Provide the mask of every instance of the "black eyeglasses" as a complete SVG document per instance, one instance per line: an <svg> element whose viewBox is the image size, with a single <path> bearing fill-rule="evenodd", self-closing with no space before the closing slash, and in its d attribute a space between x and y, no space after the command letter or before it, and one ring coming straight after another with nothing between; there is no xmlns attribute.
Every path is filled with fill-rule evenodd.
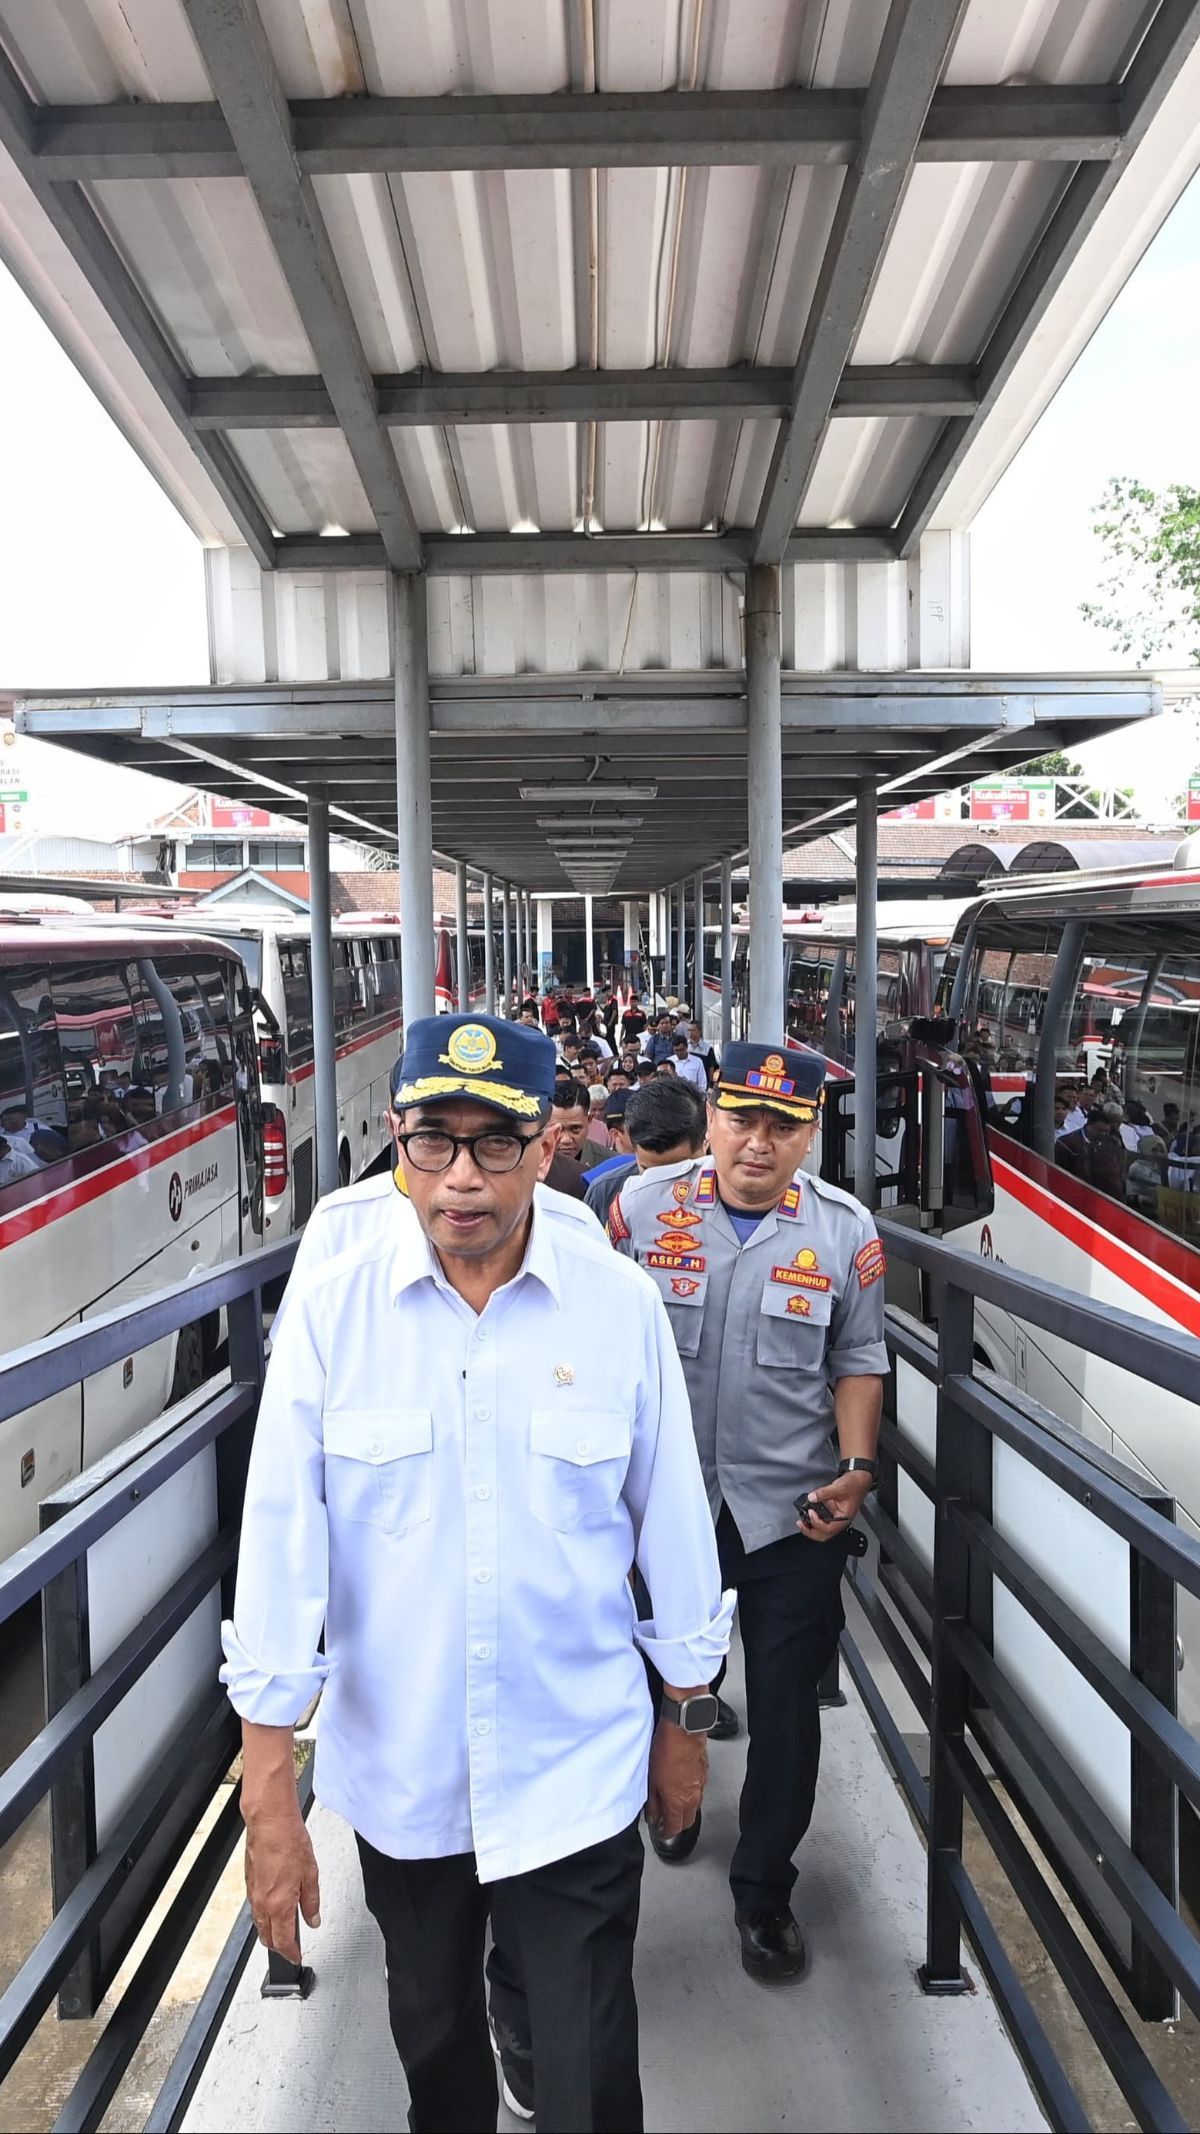
<svg viewBox="0 0 1200 2134"><path fill-rule="evenodd" d="M437 1173L448 1170L455 1161L459 1150L465 1148L478 1168L491 1174L505 1174L518 1167L527 1148L541 1138L540 1134L524 1136L492 1128L472 1135L454 1135L442 1130L419 1128L396 1137L407 1161L422 1172Z"/></svg>

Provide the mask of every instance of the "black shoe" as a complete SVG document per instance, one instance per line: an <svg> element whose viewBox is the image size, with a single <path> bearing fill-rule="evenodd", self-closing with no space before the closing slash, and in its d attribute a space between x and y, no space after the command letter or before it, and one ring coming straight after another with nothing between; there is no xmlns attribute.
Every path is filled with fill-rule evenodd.
<svg viewBox="0 0 1200 2134"><path fill-rule="evenodd" d="M503 2100L508 2109L520 2119L531 2122L534 2118L534 2088L531 2062L527 2056L519 2055L506 2043L512 2033L505 2031L505 2042L502 2044L494 2019L489 2018L489 2029L493 2052L500 2066Z"/></svg>
<svg viewBox="0 0 1200 2134"><path fill-rule="evenodd" d="M696 1848L701 1830L701 1811L697 1810L695 1821L673 1837L668 1838L662 1837L655 1824L646 1821L652 1847L659 1859L670 1864L681 1864L691 1857Z"/></svg>
<svg viewBox="0 0 1200 2134"><path fill-rule="evenodd" d="M718 1720L707 1736L710 1741L722 1741L736 1738L740 1732L740 1721L735 1709L722 1698L718 1697Z"/></svg>
<svg viewBox="0 0 1200 2134"><path fill-rule="evenodd" d="M750 1976L769 1983L785 1981L799 1976L805 1967L806 1951L801 1932L789 1909L781 1909L734 1914L741 1941L742 1966Z"/></svg>

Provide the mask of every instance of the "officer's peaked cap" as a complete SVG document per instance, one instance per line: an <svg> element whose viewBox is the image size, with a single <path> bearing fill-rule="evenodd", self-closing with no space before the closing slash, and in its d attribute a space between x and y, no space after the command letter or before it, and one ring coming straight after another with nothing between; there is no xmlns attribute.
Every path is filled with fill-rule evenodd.
<svg viewBox="0 0 1200 2134"><path fill-rule="evenodd" d="M396 1108L460 1098L483 1104L515 1119L534 1121L553 1100L556 1069L555 1047L549 1038L531 1027L482 1015L434 1016L417 1019L407 1027L404 1050L391 1075L392 1101Z"/></svg>
<svg viewBox="0 0 1200 2134"><path fill-rule="evenodd" d="M798 1124L815 1122L823 1103L827 1063L823 1055L785 1045L737 1042L725 1046L715 1093L716 1107L725 1111L767 1107Z"/></svg>

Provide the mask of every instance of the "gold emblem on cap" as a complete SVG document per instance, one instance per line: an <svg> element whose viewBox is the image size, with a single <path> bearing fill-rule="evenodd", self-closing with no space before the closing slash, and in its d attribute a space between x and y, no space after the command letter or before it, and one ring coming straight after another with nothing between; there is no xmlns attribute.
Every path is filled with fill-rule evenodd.
<svg viewBox="0 0 1200 2134"><path fill-rule="evenodd" d="M783 1058L778 1054L772 1053L762 1062L762 1071L771 1074L780 1075L784 1074L785 1064Z"/></svg>
<svg viewBox="0 0 1200 2134"><path fill-rule="evenodd" d="M554 1373L555 1383L560 1386L573 1385L575 1376L574 1367L569 1364L561 1363L555 1366Z"/></svg>
<svg viewBox="0 0 1200 2134"><path fill-rule="evenodd" d="M448 1040L446 1059L450 1065L464 1073L475 1074L487 1072L496 1063L497 1045L492 1033L478 1023L467 1023L456 1029Z"/></svg>

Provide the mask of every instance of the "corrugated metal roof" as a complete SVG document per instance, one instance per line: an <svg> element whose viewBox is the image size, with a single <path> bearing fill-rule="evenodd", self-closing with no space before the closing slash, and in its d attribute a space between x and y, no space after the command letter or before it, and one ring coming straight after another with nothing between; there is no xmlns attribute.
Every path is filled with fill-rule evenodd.
<svg viewBox="0 0 1200 2134"><path fill-rule="evenodd" d="M309 132L378 110L380 98L435 98L440 115L476 97L811 91L832 99L867 90L883 49L896 77L924 56L942 82L889 234L850 326L855 366L953 365L984 380L997 328L1067 202L1108 185L1086 268L1090 295L1131 263L1127 229L1106 257L1101 224L1121 190L1138 195L1143 244L1200 156L1193 126L1189 165L1176 137L1198 65L1185 8L1111 0L970 0L932 60L919 49L937 9L862 0L477 0L458 8L441 0L259 0L269 66L286 98L316 100ZM358 345L370 373L779 368L788 374L814 330L856 171L853 140L791 163L770 142L731 161L702 109L695 130L713 129L713 157L621 165L622 146L596 151L595 167L542 167L514 119L510 168L436 168L437 152L406 146L403 116L393 118L394 154L303 151ZM731 413L687 421L407 423L387 431L417 525L423 533L751 528L761 507L779 421ZM202 380L317 378L322 364L258 188L227 154L188 155L184 126L158 175L113 175L113 159L61 127L45 145L57 184L71 177L162 327L182 374ZM278 534L372 533L377 515L355 455L338 428L232 423L205 464L184 416L184 448L163 456L160 396L130 383L53 231L61 209L0 149L0 244L200 531L237 541L240 483ZM214 11L173 0L0 0L0 42L32 108L99 106L144 126L156 105L212 105ZM943 412L848 415L827 423L797 512L801 527L898 529L932 481L939 453L954 460L969 416ZM1097 146L1070 149L1088 108L1055 106L1006 150L997 91L1095 90ZM1120 135L1136 113L1101 97L1150 54L1172 109L1124 165ZM993 480L1026 427L1014 414L981 426L966 455ZM1053 386L1094 320L1079 306L1039 347L1039 375ZM22 109L0 116L0 138L14 149ZM953 103L985 91L982 119Z"/></svg>

